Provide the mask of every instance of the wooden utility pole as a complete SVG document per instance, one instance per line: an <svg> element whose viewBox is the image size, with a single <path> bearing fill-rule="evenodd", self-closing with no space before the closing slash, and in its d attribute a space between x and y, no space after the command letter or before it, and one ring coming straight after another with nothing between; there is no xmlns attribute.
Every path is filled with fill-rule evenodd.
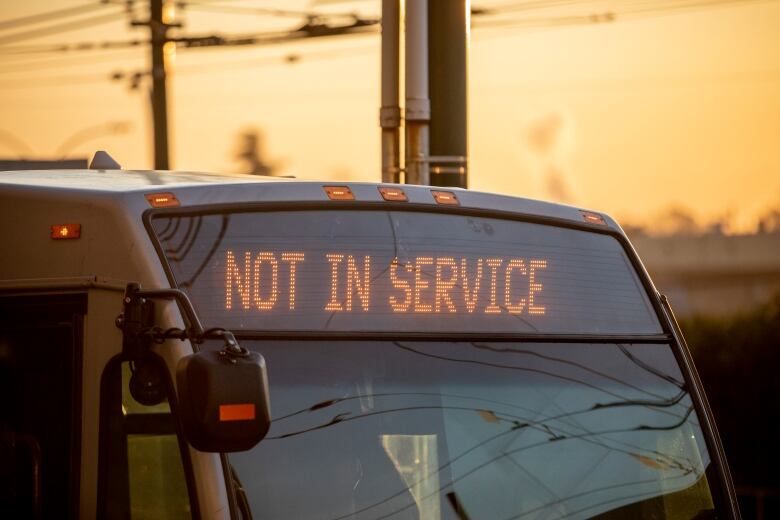
<svg viewBox="0 0 780 520"><path fill-rule="evenodd" d="M167 100L166 69L164 47L167 42L167 31L168 27L163 20L163 0L151 0L150 19L152 64L152 88L151 92L154 129L154 152L155 169L169 170L169 155L167 109Z"/></svg>
<svg viewBox="0 0 780 520"><path fill-rule="evenodd" d="M132 26L148 26L150 30L150 40L152 68L151 73L152 87L150 93L152 111L154 142L154 168L158 170L166 170L170 168L169 159L167 98L166 67L164 49L165 45L169 40L167 36L167 30L175 25L165 23L163 12L163 0L150 0L150 19L145 22L133 21Z"/></svg>

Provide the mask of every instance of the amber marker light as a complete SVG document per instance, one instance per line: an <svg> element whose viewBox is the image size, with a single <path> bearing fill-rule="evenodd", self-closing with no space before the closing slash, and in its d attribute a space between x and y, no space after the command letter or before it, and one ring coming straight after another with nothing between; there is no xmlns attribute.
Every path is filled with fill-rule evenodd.
<svg viewBox="0 0 780 520"><path fill-rule="evenodd" d="M179 207L180 203L173 193L167 192L159 193L145 194L145 197L151 206L155 208L170 207Z"/></svg>
<svg viewBox="0 0 780 520"><path fill-rule="evenodd" d="M256 409L254 404L248 403L250 404L237 404L219 405L219 418L220 422L254 420L256 417Z"/></svg>
<svg viewBox="0 0 780 520"><path fill-rule="evenodd" d="M346 186L323 186L324 189L327 195L330 200L355 200L354 194L352 193L350 188Z"/></svg>
<svg viewBox="0 0 780 520"><path fill-rule="evenodd" d="M581 211L582 216L584 221L593 224L601 225L606 226L607 224L604 218L600 215L596 213L585 211Z"/></svg>
<svg viewBox="0 0 780 520"><path fill-rule="evenodd" d="M81 224L60 224L58 225L52 225L50 237L53 239L78 239L80 236Z"/></svg>
<svg viewBox="0 0 780 520"><path fill-rule="evenodd" d="M408 198L402 189L389 187L379 187L378 189L384 200L389 201L398 201L407 202Z"/></svg>
<svg viewBox="0 0 780 520"><path fill-rule="evenodd" d="M438 204L447 205L460 205L460 203L456 196L453 192L432 190L431 192L435 200Z"/></svg>

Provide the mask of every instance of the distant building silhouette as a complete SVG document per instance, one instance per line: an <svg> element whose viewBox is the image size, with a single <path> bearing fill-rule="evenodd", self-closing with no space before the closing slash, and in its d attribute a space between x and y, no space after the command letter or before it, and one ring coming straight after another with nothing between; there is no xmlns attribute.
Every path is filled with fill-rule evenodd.
<svg viewBox="0 0 780 520"><path fill-rule="evenodd" d="M720 233L711 232L703 235L681 234L657 237L634 234L631 239L658 289L668 296L676 313L683 316L698 314L725 315L748 309L766 301L780 291L780 232L761 233L750 235L724 235Z"/></svg>
<svg viewBox="0 0 780 520"><path fill-rule="evenodd" d="M65 169L86 169L88 166L88 160L85 158L81 159L53 160L35 160L13 159L8 160L0 159L0 171L30 170Z"/></svg>

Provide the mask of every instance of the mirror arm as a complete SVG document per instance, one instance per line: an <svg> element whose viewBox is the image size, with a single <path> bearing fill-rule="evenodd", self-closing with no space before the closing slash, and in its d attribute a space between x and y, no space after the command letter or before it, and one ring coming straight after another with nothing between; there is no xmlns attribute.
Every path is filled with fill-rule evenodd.
<svg viewBox="0 0 780 520"><path fill-rule="evenodd" d="M179 289L158 289L142 290L139 283L128 283L123 301L123 313L116 318L116 325L123 331L123 355L129 360L141 360L146 357L153 343L161 343L168 339L190 340L197 352L197 345L208 339L222 339L224 343L224 353L234 356L243 356L247 354L246 350L239 346L232 332L222 329L211 329L205 330L188 296ZM176 300L186 322L186 330L175 328L164 330L154 325L153 300Z"/></svg>

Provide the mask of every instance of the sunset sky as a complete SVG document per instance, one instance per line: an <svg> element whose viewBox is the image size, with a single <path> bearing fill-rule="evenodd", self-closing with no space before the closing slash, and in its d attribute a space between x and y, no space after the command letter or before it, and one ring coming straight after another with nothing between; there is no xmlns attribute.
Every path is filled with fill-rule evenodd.
<svg viewBox="0 0 780 520"><path fill-rule="evenodd" d="M657 217L673 207L689 208L701 224L726 217L730 232L752 231L760 214L780 206L780 1L668 0L552 0L541 6L538 0L472 0L472 7L495 9L495 15L475 16L471 40L469 95L470 188L559 201L604 211L626 222L657 225ZM379 181L380 173L379 89L380 45L378 33L330 40L314 40L273 46L176 50L170 61L170 111L172 168L208 171L241 171L238 153L241 132L255 128L265 135L266 158L282 173L308 179ZM110 73L143 71L149 66L146 47L107 51L40 52L48 44L147 39L149 30L132 27L121 5L104 5L92 11L38 25L8 26L3 21L87 3L91 0L0 0L0 158L87 156L97 149L106 149L126 168L146 169L152 166L151 127L147 81L133 91L128 80L110 81ZM179 34L244 34L291 29L303 22L298 18L229 12L224 5L379 16L380 1L290 0L193 0L175 15L184 25ZM74 20L101 18L95 25L43 36L33 30ZM147 2L135 2L135 19L145 19ZM588 16L612 13L614 21L593 23ZM291 64L285 59L293 53L300 59Z"/></svg>

